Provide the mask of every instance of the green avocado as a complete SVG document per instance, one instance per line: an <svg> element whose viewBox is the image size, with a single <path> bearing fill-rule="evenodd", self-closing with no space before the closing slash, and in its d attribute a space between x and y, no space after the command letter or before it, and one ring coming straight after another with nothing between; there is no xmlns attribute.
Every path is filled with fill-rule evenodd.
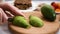
<svg viewBox="0 0 60 34"><path fill-rule="evenodd" d="M45 4L47 5L45 5L41 8L41 12L44 17L45 18L50 21L55 21L56 17L56 15L55 11L52 6Z"/></svg>
<svg viewBox="0 0 60 34"><path fill-rule="evenodd" d="M26 28L30 28L30 26L26 19L24 17L20 16L17 16L13 17L13 19L12 24L20 27Z"/></svg>
<svg viewBox="0 0 60 34"><path fill-rule="evenodd" d="M39 18L35 16L30 16L29 19L31 21L29 21L32 26L37 27L42 27L44 25L43 21Z"/></svg>

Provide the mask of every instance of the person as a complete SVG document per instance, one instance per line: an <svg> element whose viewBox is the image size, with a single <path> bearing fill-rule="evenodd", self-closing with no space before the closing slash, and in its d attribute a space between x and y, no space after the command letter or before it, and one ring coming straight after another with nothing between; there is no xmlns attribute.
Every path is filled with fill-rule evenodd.
<svg viewBox="0 0 60 34"><path fill-rule="evenodd" d="M1 18L0 19L2 22L0 24L2 24L6 22L7 22L8 18L18 15L25 17L25 16L19 9L12 5L8 3L1 3L0 6L0 15L3 15L1 16L0 16Z"/></svg>

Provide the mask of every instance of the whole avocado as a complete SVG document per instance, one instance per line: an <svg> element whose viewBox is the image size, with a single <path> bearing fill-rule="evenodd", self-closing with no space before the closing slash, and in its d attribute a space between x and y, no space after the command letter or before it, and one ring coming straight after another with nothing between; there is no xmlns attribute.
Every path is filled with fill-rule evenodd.
<svg viewBox="0 0 60 34"><path fill-rule="evenodd" d="M24 17L20 16L17 16L13 17L13 19L12 24L17 26L25 28L29 28L30 26Z"/></svg>
<svg viewBox="0 0 60 34"><path fill-rule="evenodd" d="M42 27L44 25L43 21L39 18L35 16L31 16L29 17L30 21L29 21L32 26L37 27Z"/></svg>
<svg viewBox="0 0 60 34"><path fill-rule="evenodd" d="M47 5L45 5L41 8L41 12L44 17L48 20L51 21L55 21L56 17L56 15L55 11L52 6L45 4Z"/></svg>

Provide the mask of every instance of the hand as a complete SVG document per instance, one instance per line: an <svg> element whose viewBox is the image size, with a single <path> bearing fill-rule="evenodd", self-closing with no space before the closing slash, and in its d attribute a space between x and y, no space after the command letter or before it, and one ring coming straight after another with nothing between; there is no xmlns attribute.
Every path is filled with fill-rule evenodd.
<svg viewBox="0 0 60 34"><path fill-rule="evenodd" d="M22 12L20 12L20 10L12 5L7 3L0 4L0 11L2 13L2 16L1 17L2 19L1 19L3 23L6 22L9 17L13 17L15 15L16 16L16 15L24 16L25 17L25 15ZM13 16L12 15L13 15Z"/></svg>

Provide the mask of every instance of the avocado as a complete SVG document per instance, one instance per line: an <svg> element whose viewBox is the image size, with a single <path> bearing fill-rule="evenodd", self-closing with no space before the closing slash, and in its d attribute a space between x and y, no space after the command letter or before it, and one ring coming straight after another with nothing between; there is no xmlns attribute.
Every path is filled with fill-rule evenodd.
<svg viewBox="0 0 60 34"><path fill-rule="evenodd" d="M37 27L42 27L44 25L43 21L39 18L35 16L30 16L29 19L31 21L29 21L32 26Z"/></svg>
<svg viewBox="0 0 60 34"><path fill-rule="evenodd" d="M30 26L26 19L24 17L20 16L17 16L13 17L13 19L12 24L20 27L26 28L30 28Z"/></svg>
<svg viewBox="0 0 60 34"><path fill-rule="evenodd" d="M56 15L55 11L52 6L46 4L46 6L45 4L42 8L41 6L41 12L44 17L45 18L50 21L55 21L56 17Z"/></svg>

